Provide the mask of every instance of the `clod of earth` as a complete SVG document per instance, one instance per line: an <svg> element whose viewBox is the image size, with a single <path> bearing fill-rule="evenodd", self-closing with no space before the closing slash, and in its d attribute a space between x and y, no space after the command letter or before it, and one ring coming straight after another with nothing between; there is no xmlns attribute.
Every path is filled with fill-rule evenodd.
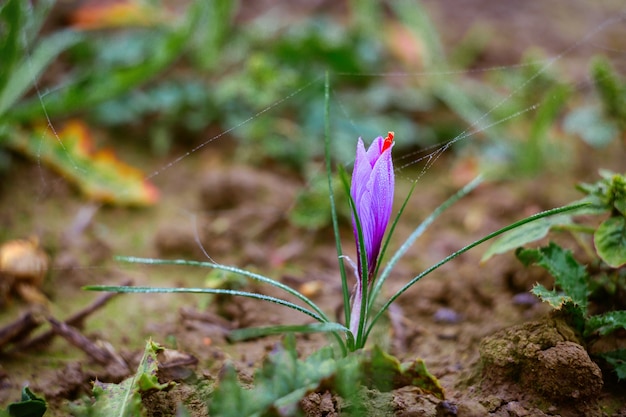
<svg viewBox="0 0 626 417"><path fill-rule="evenodd" d="M601 371L597 364L592 361L573 330L564 320L555 315L542 320L523 324L502 330L484 339L480 344L481 368L481 389L485 392L500 397L505 401L520 401L524 399L524 393L534 392L547 403L557 407L561 415L584 415L589 416L602 415L596 400L603 387L603 380ZM541 404L534 405L543 409Z"/></svg>

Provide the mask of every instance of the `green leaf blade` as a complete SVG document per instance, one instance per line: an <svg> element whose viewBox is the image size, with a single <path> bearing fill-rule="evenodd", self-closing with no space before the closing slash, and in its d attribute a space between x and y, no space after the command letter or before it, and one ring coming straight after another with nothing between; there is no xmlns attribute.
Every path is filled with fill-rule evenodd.
<svg viewBox="0 0 626 417"><path fill-rule="evenodd" d="M493 243L484 254L481 260L481 263L486 261L496 254L501 254L544 238L553 227L567 225L572 223L571 215L559 215L545 218L526 224L505 234L493 242Z"/></svg>
<svg viewBox="0 0 626 417"><path fill-rule="evenodd" d="M556 286L558 286L571 301L578 306L583 314L586 314L587 306L587 299L589 291L588 285L589 277L585 267L579 264L575 259L570 251L566 250L551 242L548 246L537 249L527 249L521 248L516 251L516 255L526 266L534 263L544 268L554 277Z"/></svg>
<svg viewBox="0 0 626 417"><path fill-rule="evenodd" d="M141 394L153 390L162 390L170 386L170 384L160 384L157 377L158 367L157 354L163 349L157 344L148 340L143 356L136 373L119 384L96 382L94 384L93 393L96 400L91 407L90 414L94 417L132 417L141 416L145 414L141 399Z"/></svg>
<svg viewBox="0 0 626 417"><path fill-rule="evenodd" d="M458 191L439 206L417 227L393 255L386 265L382 272L378 277L370 296L370 303L373 304L382 290L382 286L399 260L402 258L415 242L439 216L448 208L454 204L463 197L467 195L482 183L482 177L480 174ZM401 210L404 211L404 203ZM409 201L406 199L405 203ZM398 216L402 213L400 212Z"/></svg>
<svg viewBox="0 0 626 417"><path fill-rule="evenodd" d="M45 413L47 409L47 405L44 399L36 396L27 386L23 388L21 395L21 401L15 403L9 404L6 410L7 416L14 417L42 417ZM1 409L0 413L2 413Z"/></svg>
<svg viewBox="0 0 626 417"><path fill-rule="evenodd" d="M615 351L609 352L599 355L607 361L614 369L616 373L619 380L626 380L626 349L620 349Z"/></svg>
<svg viewBox="0 0 626 417"><path fill-rule="evenodd" d="M231 342L273 335L291 333L324 333L337 332L346 333L350 331L344 326L338 323L310 323L312 324L296 325L283 325L258 327L239 329L234 330L229 333L228 338Z"/></svg>
<svg viewBox="0 0 626 417"><path fill-rule="evenodd" d="M20 47L19 36L23 29L25 12L24 7L25 3L19 0L11 0L0 6L0 27L4 27L0 41L0 54L3 58L3 64L0 68L0 92L6 87L6 82L9 76L12 72L17 59L18 53Z"/></svg>
<svg viewBox="0 0 626 417"><path fill-rule="evenodd" d="M567 133L576 134L589 145L595 148L604 148L609 145L612 141L618 137L620 131L618 125L611 120L607 120L602 113L602 109L596 106L583 106L572 111L566 116L563 125Z"/></svg>
<svg viewBox="0 0 626 417"><path fill-rule="evenodd" d="M284 346L279 347L268 356L261 367L256 373L253 387L249 389L242 387L237 381L236 373L232 367L227 368L224 376L221 380L214 392L210 407L210 414L226 417L245 417L269 415L277 410L281 410L280 415L296 415L299 409L299 402L308 392L317 388L327 378L333 375L338 370L337 365L330 347L323 348L304 360L299 360L295 345L295 340L291 335L285 339Z"/></svg>
<svg viewBox="0 0 626 417"><path fill-rule="evenodd" d="M549 290L540 284L535 284L531 290L531 293L538 297L549 305L555 310L559 310L568 304L573 302L570 296L560 293L555 290Z"/></svg>
<svg viewBox="0 0 626 417"><path fill-rule="evenodd" d="M67 30L52 35L41 41L32 54L22 61L10 75L7 80L5 88L0 91L0 118L9 110L39 76L50 63L54 59L62 52L79 42L83 37L78 32Z"/></svg>
<svg viewBox="0 0 626 417"><path fill-rule="evenodd" d="M413 285L421 279L446 263L484 242L523 225L546 217L563 213L576 211L589 205L588 201L580 203L576 203L538 213L504 227L481 238L455 252L428 268L424 271L416 276L407 283L385 302L383 306L374 314L367 331L368 335L376 322L390 306L393 302L405 292Z"/></svg>
<svg viewBox="0 0 626 417"><path fill-rule="evenodd" d="M586 324L585 334L589 335L597 331L602 337L619 329L626 329L626 310L620 310L618 311L610 311L603 314L590 317Z"/></svg>
<svg viewBox="0 0 626 417"><path fill-rule="evenodd" d="M18 106L11 107L49 63L54 58L62 51L74 45L84 37L81 33L69 31L59 32L41 42L30 59L21 64L22 70L15 71L14 80L10 80L8 84L14 86L4 92L0 92L0 116L10 107L12 120L24 121L40 115L42 103L50 117L63 115L97 105L127 92L153 78L174 63L184 49L200 22L202 11L208 7L208 2L196 2L189 6L183 21L170 28L155 31L151 39L152 48L134 65L114 65L98 67L91 67L74 76L71 82L44 98L36 97L20 102ZM111 46L104 44L105 48Z"/></svg>
<svg viewBox="0 0 626 417"><path fill-rule="evenodd" d="M386 392L408 386L414 386L418 387L440 399L444 399L444 391L438 380L427 369L423 361L418 358L411 362L407 363L401 364L398 359L388 354L377 346L375 346L371 353L362 360L362 367L366 385L374 387L381 391Z"/></svg>
<svg viewBox="0 0 626 417"><path fill-rule="evenodd" d="M603 261L613 268L617 268L626 264L626 217L620 216L612 216L600 224L594 235L594 241L597 253Z"/></svg>
<svg viewBox="0 0 626 417"><path fill-rule="evenodd" d="M277 297L267 296L263 294L244 291L215 288L189 288L185 287L171 288L160 287L118 286L93 285L83 287L84 290L93 291L103 291L125 293L182 293L205 294L219 294L251 298L270 302L284 306L300 312L307 315L320 322L326 322L328 321L314 312L296 304Z"/></svg>

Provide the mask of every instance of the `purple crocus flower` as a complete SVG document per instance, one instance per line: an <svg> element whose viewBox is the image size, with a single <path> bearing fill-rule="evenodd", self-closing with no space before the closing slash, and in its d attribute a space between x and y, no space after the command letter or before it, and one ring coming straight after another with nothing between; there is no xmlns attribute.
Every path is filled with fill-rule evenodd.
<svg viewBox="0 0 626 417"><path fill-rule="evenodd" d="M386 138L380 137L376 138L366 152L362 139L358 141L351 185L351 194L360 223L363 237L367 265L361 265L361 252L355 218L353 216L353 227L357 248L358 261L357 268L357 281L353 297L353 304L350 321L350 329L355 336L357 335L360 316L363 291L362 280L362 274L366 272L368 286L371 282L375 271L382 242L391 215L394 192L394 173L391 154L393 144L394 132L389 132Z"/></svg>
<svg viewBox="0 0 626 417"><path fill-rule="evenodd" d="M394 132L389 132L386 138L380 137L376 138L366 152L362 139L358 141L351 186L351 193L361 225L363 235L367 264L368 282L375 271L383 237L391 215L394 192L394 174L391 153L393 145ZM353 217L353 228L357 246L359 266L359 274L361 274L361 260L356 223Z"/></svg>

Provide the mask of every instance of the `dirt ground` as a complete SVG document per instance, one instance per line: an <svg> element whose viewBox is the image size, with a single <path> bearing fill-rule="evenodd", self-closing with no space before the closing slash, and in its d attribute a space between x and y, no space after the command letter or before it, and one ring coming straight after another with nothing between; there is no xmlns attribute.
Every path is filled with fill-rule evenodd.
<svg viewBox="0 0 626 417"><path fill-rule="evenodd" d="M218 262L253 268L306 292L327 312L337 311L342 302L331 231L306 232L289 225L285 218L299 181L274 171L232 165L216 148L174 168L176 174L163 176L158 181L165 198L153 209L129 210L99 207L84 227L77 227L89 206L55 175L25 161L17 161L12 181L3 183L0 219L5 229L20 237L36 231L53 260L53 268L44 287L56 316L62 319L88 304L99 295L79 290L82 285L102 283L118 284L130 277L135 285L202 286L208 271L182 267L148 267L111 262L112 254L171 258L204 259L202 247ZM403 362L420 357L445 388L445 402L411 389L397 390L389 400L387 415L523 416L528 415L617 416L626 414L626 400L623 384L616 384L614 376L591 361L579 339L567 325L526 292L538 281L550 286L550 279L536 270L526 270L510 255L498 256L482 266L479 262L483 249L477 248L427 277L399 299L393 311L393 329L379 338ZM121 295L86 320L83 332L91 339L107 343L124 362L135 365L147 337L197 358L196 373L216 379L225 360L234 360L241 374L249 376L280 338L269 338L230 344L224 338L230 328L283 323L303 323L307 320L282 307L247 299L209 300L207 296L153 295ZM466 243L525 214L557 206L573 199L577 193L555 175L547 179L484 185L447 212L415 246L392 274L386 293ZM100 364L59 336L50 343L2 356L2 403L11 401L25 382L49 401L52 415L63 415L62 404L89 392L91 380L118 381L125 376L114 363ZM395 240L402 241L425 215L455 190L455 176L444 175L451 160L441 160L442 170L431 170L409 205ZM322 336L300 336L297 347L304 357L327 341ZM13 320L28 307L14 299L2 313L3 321ZM354 258L350 227L343 227L346 252ZM256 285L245 287L271 295L279 295L273 289ZM43 181L43 189L25 193L18 190ZM603 158L603 166L618 168L620 160ZM408 181L398 181L398 197L408 190ZM331 407L331 412L316 415L335 415L338 411ZM144 161L157 167L161 161Z"/></svg>
<svg viewBox="0 0 626 417"><path fill-rule="evenodd" d="M307 231L294 227L285 218L299 188L305 186L300 179L276 167L244 167L234 161L230 151L222 146L227 136L152 179L163 195L156 207L132 210L94 205L83 200L65 181L38 164L13 156L11 171L4 174L0 186L0 228L3 241L37 234L53 265L44 285L54 316L62 320L93 302L101 295L80 290L87 284L120 284L130 279L134 285L199 287L205 285L209 271L188 267L152 267L115 262L114 255L205 260L205 251L218 262L259 271L303 291L327 312L338 311L342 302L332 230ZM377 339L403 362L421 357L445 389L445 401L410 387L391 392L377 415L412 416L626 416L626 385L590 358L582 341L567 324L527 292L536 281L551 286L550 278L537 269L525 269L510 253L480 264L485 245L465 254L418 283L394 305L391 329ZM64 404L89 394L93 380L120 382L136 365L148 338L192 357L190 369L210 381L218 378L224 361L233 360L243 380L249 380L256 367L281 338L273 337L231 344L225 339L229 329L251 326L306 322L308 318L276 305L245 299L218 299L205 296L148 294L117 296L83 322L82 333L112 355L101 363L60 336L35 346L3 352L0 357L0 405L15 401L25 383L49 402L49 416L67 415ZM593 153L580 142L566 171L548 171L539 178L484 184L443 215L415 245L394 271L384 292L390 294L419 272L470 242L517 219L539 211L563 205L579 197L573 187L576 182L596 180L597 167L623 171L625 156L623 142ZM422 178L398 228L394 242L397 246L428 214L464 183L463 164L447 154ZM305 400L309 416L331 416L340 414L339 402L327 393L313 393ZM148 173L166 166L172 157L155 158L128 144L117 151ZM174 408L177 392L145 400L150 416L165 415ZM0 312L0 327L16 320L30 308L16 297L9 299ZM298 336L299 353L304 357L328 341L323 336ZM436 18L463 22L459 9L430 5ZM415 175L404 171L396 192L398 208ZM344 251L354 259L351 227L343 224ZM499 26L505 8L491 7L482 16ZM275 289L247 283L245 288L276 296ZM461 27L443 38L452 43L463 33ZM565 51L562 39L553 40L555 51ZM469 9L487 2L464 2ZM189 151L188 144L172 153ZM492 54L504 53L495 45Z"/></svg>

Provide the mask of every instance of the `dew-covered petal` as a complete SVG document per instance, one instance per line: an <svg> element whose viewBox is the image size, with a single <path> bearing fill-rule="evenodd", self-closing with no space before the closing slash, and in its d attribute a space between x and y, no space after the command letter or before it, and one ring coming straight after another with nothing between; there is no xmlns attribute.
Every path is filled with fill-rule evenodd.
<svg viewBox="0 0 626 417"><path fill-rule="evenodd" d="M369 180L372 170L372 165L369 161L362 139L358 139L356 155L352 177L351 186L351 195L355 203L361 199L362 195L366 188L367 181Z"/></svg>
<svg viewBox="0 0 626 417"><path fill-rule="evenodd" d="M377 137L366 152L360 137L358 142L354 169L352 178L351 193L361 225L368 266L368 275L371 276L374 272L383 237L390 217L393 203L394 185L394 175L391 154L392 143L382 152L385 143L383 137ZM354 233L359 253L359 266L360 264L360 249L358 243L358 235L356 224L353 218Z"/></svg>

